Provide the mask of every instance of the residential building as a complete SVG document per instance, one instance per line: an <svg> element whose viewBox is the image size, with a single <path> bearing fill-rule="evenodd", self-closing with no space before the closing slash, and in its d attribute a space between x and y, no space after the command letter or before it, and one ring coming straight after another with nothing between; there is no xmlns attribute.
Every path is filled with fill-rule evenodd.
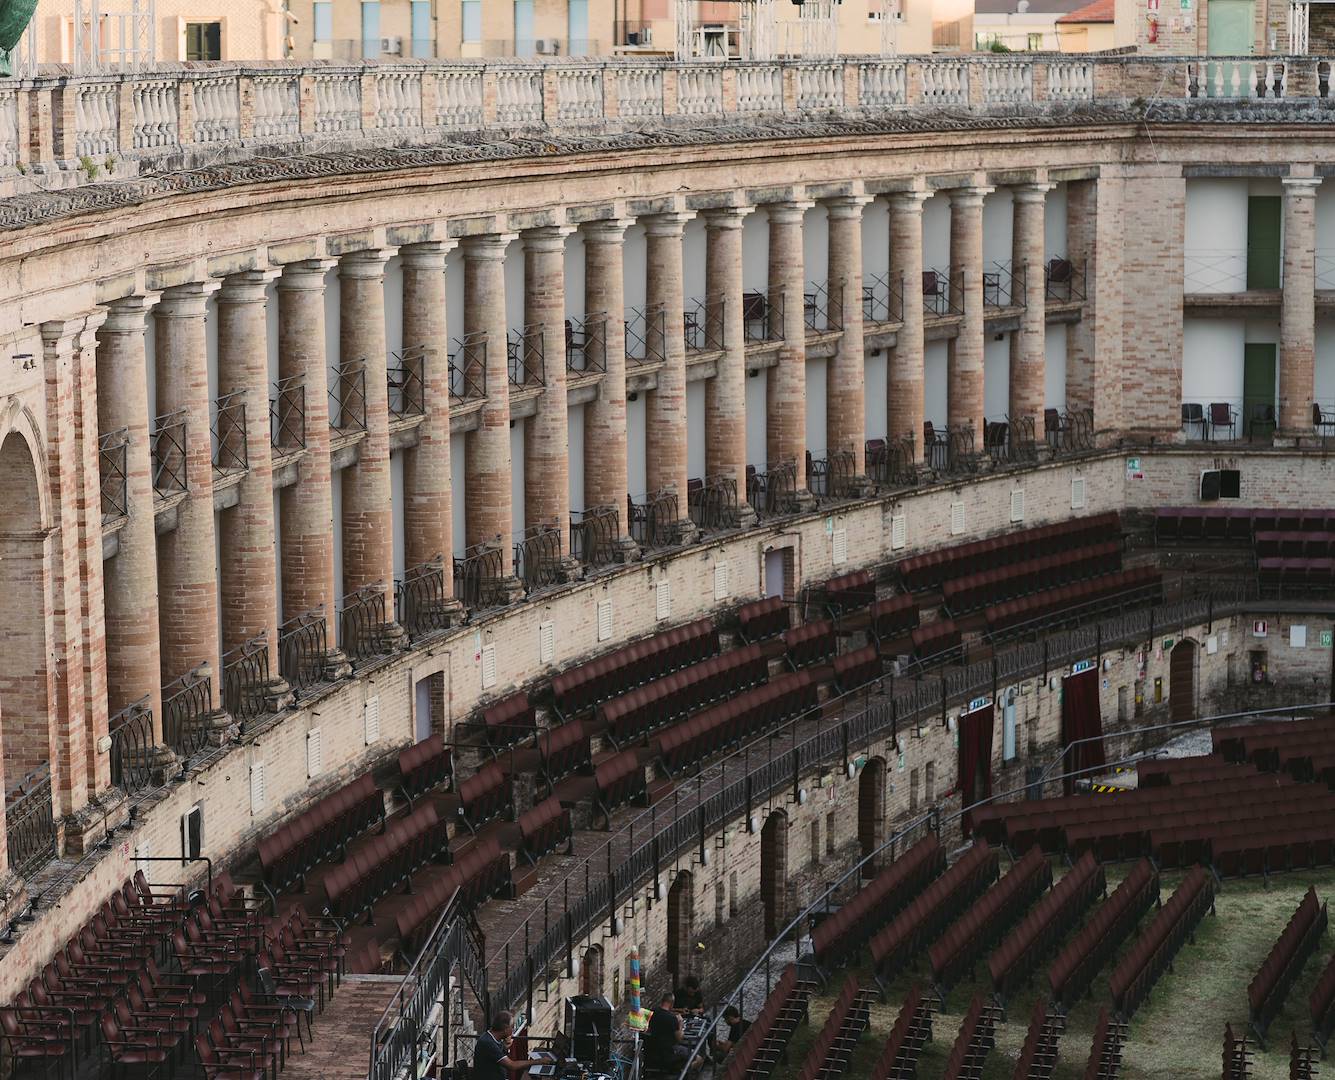
<svg viewBox="0 0 1335 1080"><path fill-rule="evenodd" d="M1059 49L1057 19L1081 7L1085 0L976 0L974 8L973 31L974 48L981 50L1024 52L1055 51Z"/></svg>
<svg viewBox="0 0 1335 1080"><path fill-rule="evenodd" d="M1072 12L1058 17L1056 21L1057 40L1061 51L1071 53L1086 53L1106 50L1116 47L1116 33L1114 17L1115 0L1092 0L1094 1Z"/></svg>

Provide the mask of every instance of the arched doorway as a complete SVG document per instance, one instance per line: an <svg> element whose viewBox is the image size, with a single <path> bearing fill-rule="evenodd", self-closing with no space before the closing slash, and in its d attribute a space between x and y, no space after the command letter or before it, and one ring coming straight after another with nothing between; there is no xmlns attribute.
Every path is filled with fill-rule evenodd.
<svg viewBox="0 0 1335 1080"><path fill-rule="evenodd" d="M881 847L885 838L886 798L886 764L883 758L875 757L866 762L859 780L858 819L858 832L861 855L865 859ZM862 870L863 879L874 877L877 868L874 860L865 864Z"/></svg>
<svg viewBox="0 0 1335 1080"><path fill-rule="evenodd" d="M594 945L587 948L582 957L580 975L580 994L587 996L601 996L603 992L603 953L600 946Z"/></svg>
<svg viewBox="0 0 1335 1080"><path fill-rule="evenodd" d="M1170 677L1169 692L1170 716L1173 723L1194 720L1197 715L1197 682L1198 646L1192 639L1183 639L1174 646L1170 655Z"/></svg>
<svg viewBox="0 0 1335 1080"><path fill-rule="evenodd" d="M762 829L761 840L761 868L760 883L764 913L766 938L773 938L783 927L786 909L787 851L787 816L782 810L775 810L768 817Z"/></svg>
<svg viewBox="0 0 1335 1080"><path fill-rule="evenodd" d="M693 900L692 875L686 871L680 871L669 889L667 904L667 926L668 936L667 963L674 989L689 972L689 968L693 935Z"/></svg>

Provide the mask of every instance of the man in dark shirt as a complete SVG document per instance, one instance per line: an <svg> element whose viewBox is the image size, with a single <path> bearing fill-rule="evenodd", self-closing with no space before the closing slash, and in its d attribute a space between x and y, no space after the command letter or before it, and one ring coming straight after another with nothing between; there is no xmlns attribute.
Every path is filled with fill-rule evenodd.
<svg viewBox="0 0 1335 1080"><path fill-rule="evenodd" d="M729 1005L724 1010L722 1020L716 1029L717 1037L715 1041L715 1046L720 1057L734 1049L749 1027L751 1023L743 1019L737 1006Z"/></svg>
<svg viewBox="0 0 1335 1080"><path fill-rule="evenodd" d="M700 1013L703 1009L703 996L699 980L696 976L689 975L684 978L681 986L675 991L674 1004L675 1010L680 1013L689 1012Z"/></svg>
<svg viewBox="0 0 1335 1080"><path fill-rule="evenodd" d="M509 1046L513 1031L513 1018L510 1012L502 1011L494 1016L488 1030L478 1037L473 1060L473 1080L509 1080L511 1069L526 1069L532 1065L544 1063L538 1060L517 1060L509 1057Z"/></svg>
<svg viewBox="0 0 1335 1080"><path fill-rule="evenodd" d="M682 1020L672 1011L674 997L669 993L662 995L659 1007L652 1012L644 1041L645 1062L656 1069L677 1070L691 1057L689 1048L682 1042L683 1034ZM693 1064L693 1068L699 1068L703 1063L697 1060Z"/></svg>

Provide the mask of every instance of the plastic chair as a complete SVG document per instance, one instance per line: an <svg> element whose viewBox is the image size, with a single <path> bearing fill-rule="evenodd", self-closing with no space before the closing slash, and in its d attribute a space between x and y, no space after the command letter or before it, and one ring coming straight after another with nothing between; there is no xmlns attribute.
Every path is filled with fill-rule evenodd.
<svg viewBox="0 0 1335 1080"><path fill-rule="evenodd" d="M1207 426L1207 418L1202 404L1183 402L1181 406L1181 426L1189 430L1193 426L1197 426L1202 439L1206 438Z"/></svg>
<svg viewBox="0 0 1335 1080"><path fill-rule="evenodd" d="M1238 413L1229 403L1214 402L1209 405L1208 421L1211 439L1215 437L1215 433L1221 428L1228 428L1230 440L1236 437L1236 424Z"/></svg>

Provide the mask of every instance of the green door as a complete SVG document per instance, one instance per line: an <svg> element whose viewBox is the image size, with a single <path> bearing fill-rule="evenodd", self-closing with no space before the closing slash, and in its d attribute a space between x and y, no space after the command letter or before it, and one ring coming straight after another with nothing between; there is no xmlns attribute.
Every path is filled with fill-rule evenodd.
<svg viewBox="0 0 1335 1080"><path fill-rule="evenodd" d="M1247 56L1253 53L1253 0L1206 0L1207 34L1207 54L1214 56ZM1228 97L1235 93L1233 83L1236 75L1238 81L1237 94L1251 96L1247 88L1249 74L1247 69L1238 70L1237 64L1206 64L1206 96L1222 95Z"/></svg>
<svg viewBox="0 0 1335 1080"><path fill-rule="evenodd" d="M1281 196L1253 196L1248 199L1247 269L1246 289L1276 289L1280 287L1281 243Z"/></svg>
<svg viewBox="0 0 1335 1080"><path fill-rule="evenodd" d="M1276 386L1276 345L1272 343L1249 343L1244 345L1243 404L1243 426L1248 436L1266 438L1273 434L1275 423Z"/></svg>

